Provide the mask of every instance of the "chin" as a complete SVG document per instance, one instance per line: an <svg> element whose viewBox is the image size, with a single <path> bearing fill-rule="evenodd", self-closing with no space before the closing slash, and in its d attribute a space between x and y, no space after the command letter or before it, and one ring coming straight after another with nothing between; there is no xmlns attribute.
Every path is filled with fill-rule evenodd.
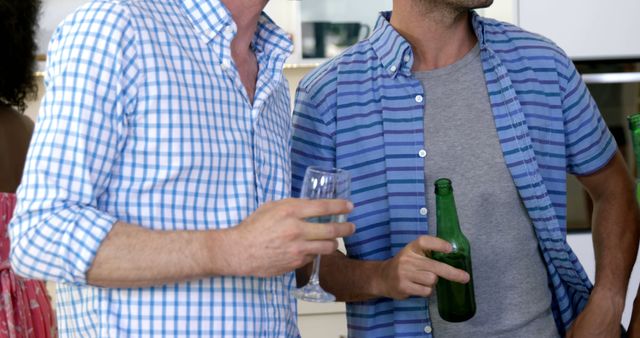
<svg viewBox="0 0 640 338"><path fill-rule="evenodd" d="M468 2L472 4L473 5L469 7L473 9L478 8L485 8L490 6L493 4L493 0L472 0Z"/></svg>
<svg viewBox="0 0 640 338"><path fill-rule="evenodd" d="M485 8L491 6L494 0L440 0L444 3L446 3L451 6L460 9L468 9ZM427 1L429 0L422 0Z"/></svg>

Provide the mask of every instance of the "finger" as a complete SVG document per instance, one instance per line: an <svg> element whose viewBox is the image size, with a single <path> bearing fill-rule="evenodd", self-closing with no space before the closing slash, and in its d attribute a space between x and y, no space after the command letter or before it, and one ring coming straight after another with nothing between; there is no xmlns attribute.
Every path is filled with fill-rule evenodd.
<svg viewBox="0 0 640 338"><path fill-rule="evenodd" d="M310 256L314 257L317 255L326 255L334 253L338 249L338 244L336 240L318 240L316 241L308 241L303 245L302 250L306 256Z"/></svg>
<svg viewBox="0 0 640 338"><path fill-rule="evenodd" d="M350 201L339 199L327 199L311 200L299 199L294 202L294 208L293 212L296 217L301 218L307 218L337 215L348 214L353 210L353 205Z"/></svg>
<svg viewBox="0 0 640 338"><path fill-rule="evenodd" d="M432 236L428 236L420 236L416 241L418 246L422 253L430 257L432 251L440 252L445 253L449 253L452 251L452 247L450 243L444 240L437 237Z"/></svg>
<svg viewBox="0 0 640 338"><path fill-rule="evenodd" d="M303 224L303 238L307 240L325 240L332 239L349 236L354 233L355 227L354 223L312 223L308 222Z"/></svg>
<svg viewBox="0 0 640 338"><path fill-rule="evenodd" d="M426 286L414 283L411 283L406 290L408 294L412 296L427 297L431 296L432 293L434 288Z"/></svg>
<svg viewBox="0 0 640 338"><path fill-rule="evenodd" d="M428 287L433 287L437 284L438 278L436 274L429 271L418 271L420 270L411 272L408 276L408 279L413 283Z"/></svg>
<svg viewBox="0 0 640 338"><path fill-rule="evenodd" d="M424 264L422 268L427 271L431 272L435 274L440 278L443 278L455 282L464 284L470 281L470 275L466 271L459 269L453 267L449 265L431 259L427 259Z"/></svg>

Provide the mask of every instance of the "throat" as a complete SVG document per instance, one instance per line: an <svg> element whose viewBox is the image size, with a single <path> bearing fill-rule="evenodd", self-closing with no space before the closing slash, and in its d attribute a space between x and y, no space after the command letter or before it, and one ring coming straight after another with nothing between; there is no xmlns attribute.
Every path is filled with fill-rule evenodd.
<svg viewBox="0 0 640 338"><path fill-rule="evenodd" d="M251 48L247 48L240 51L235 51L232 47L232 57L238 71L240 79L247 95L249 102L253 105L257 85L257 81L259 69L257 58L254 52Z"/></svg>

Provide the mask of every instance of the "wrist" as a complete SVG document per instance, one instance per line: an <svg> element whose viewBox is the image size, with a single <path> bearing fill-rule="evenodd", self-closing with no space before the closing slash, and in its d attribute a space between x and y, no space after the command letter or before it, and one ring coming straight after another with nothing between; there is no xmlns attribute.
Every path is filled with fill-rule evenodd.
<svg viewBox="0 0 640 338"><path fill-rule="evenodd" d="M246 276L250 274L251 269L247 261L243 257L246 253L244 246L244 241L240 232L237 228L228 228L230 229L212 230L206 232L206 244L207 260L211 275L224 276Z"/></svg>
<svg viewBox="0 0 640 338"><path fill-rule="evenodd" d="M612 314L621 317L624 310L625 300L625 293L619 291L618 288L611 288L606 286L600 285L595 285L591 293L590 300L596 302L602 306L604 303L608 307Z"/></svg>
<svg viewBox="0 0 640 338"><path fill-rule="evenodd" d="M390 261L374 261L368 262L372 273L369 275L371 276L369 288L370 293L372 297L378 298L383 297L390 298L387 291L387 278L385 278L387 269L386 268Z"/></svg>

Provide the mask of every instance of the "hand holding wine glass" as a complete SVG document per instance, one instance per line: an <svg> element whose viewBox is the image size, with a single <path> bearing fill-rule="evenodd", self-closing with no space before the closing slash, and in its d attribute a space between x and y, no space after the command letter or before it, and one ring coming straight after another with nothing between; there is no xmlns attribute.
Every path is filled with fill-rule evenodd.
<svg viewBox="0 0 640 338"><path fill-rule="evenodd" d="M329 254L336 251L337 245L336 238L347 236L353 233L355 227L350 223L339 223L311 224L307 220L311 218L324 217L335 214L350 213L352 206L348 201L332 199L312 200L290 198L288 199L269 202L261 206L238 226L227 230L228 234L227 239L222 245L227 245L231 254L225 257L229 275L267 277L279 275L289 272L306 265L318 254Z"/></svg>

